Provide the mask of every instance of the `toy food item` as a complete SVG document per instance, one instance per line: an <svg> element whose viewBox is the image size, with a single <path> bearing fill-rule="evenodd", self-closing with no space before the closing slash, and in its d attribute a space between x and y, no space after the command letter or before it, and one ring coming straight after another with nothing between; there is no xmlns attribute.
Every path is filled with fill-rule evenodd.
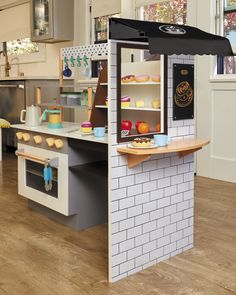
<svg viewBox="0 0 236 295"><path fill-rule="evenodd" d="M149 124L145 122L139 121L140 122L136 122L136 129L139 134L143 134L151 132L150 131L150 126Z"/></svg>
<svg viewBox="0 0 236 295"><path fill-rule="evenodd" d="M156 126L155 130L157 131L155 132L160 132L161 131L161 127L159 122Z"/></svg>
<svg viewBox="0 0 236 295"><path fill-rule="evenodd" d="M129 96L125 96L121 98L121 107L129 107L130 105L130 97Z"/></svg>
<svg viewBox="0 0 236 295"><path fill-rule="evenodd" d="M16 136L18 140L22 140L23 138L23 133L22 132L18 132L17 131Z"/></svg>
<svg viewBox="0 0 236 295"><path fill-rule="evenodd" d="M141 122L142 123L146 123L143 121L137 121L135 124L136 131L138 132L138 128Z"/></svg>
<svg viewBox="0 0 236 295"><path fill-rule="evenodd" d="M158 98L157 100L153 100L152 103L152 107L156 109L160 108L160 101Z"/></svg>
<svg viewBox="0 0 236 295"><path fill-rule="evenodd" d="M152 75L151 78L152 81L155 82L160 82L160 75Z"/></svg>
<svg viewBox="0 0 236 295"><path fill-rule="evenodd" d="M133 82L135 80L135 76L133 75L125 75L127 76L123 76L121 79L122 82L125 83Z"/></svg>
<svg viewBox="0 0 236 295"><path fill-rule="evenodd" d="M150 77L149 75L136 75L135 77L135 81L138 82L145 82L149 81Z"/></svg>
<svg viewBox="0 0 236 295"><path fill-rule="evenodd" d="M41 144L42 142L42 137L39 135L35 135L33 138L35 143L37 144Z"/></svg>
<svg viewBox="0 0 236 295"><path fill-rule="evenodd" d="M135 106L138 107L144 107L144 101L142 100L138 100L136 101L135 102Z"/></svg>
<svg viewBox="0 0 236 295"><path fill-rule="evenodd" d="M126 136L130 134L130 131L132 127L132 122L129 120L122 120L121 123L121 134L124 136Z"/></svg>
<svg viewBox="0 0 236 295"><path fill-rule="evenodd" d="M50 137L51 138L47 138L46 140L48 147L53 147L55 142L55 140L54 139Z"/></svg>
<svg viewBox="0 0 236 295"><path fill-rule="evenodd" d="M86 122L82 122L81 127L81 131L85 133L90 133L92 130L92 126L91 122L85 121Z"/></svg>
<svg viewBox="0 0 236 295"><path fill-rule="evenodd" d="M131 144L133 145L131 146L138 147L147 147L151 146L151 140L150 138L142 137L137 137L139 138L135 138Z"/></svg>
<svg viewBox="0 0 236 295"><path fill-rule="evenodd" d="M30 141L30 134L28 133L23 133L23 137L22 135L24 141L26 142Z"/></svg>
<svg viewBox="0 0 236 295"><path fill-rule="evenodd" d="M63 141L60 139L56 139L54 143L55 143L55 147L58 149L61 149L63 146Z"/></svg>

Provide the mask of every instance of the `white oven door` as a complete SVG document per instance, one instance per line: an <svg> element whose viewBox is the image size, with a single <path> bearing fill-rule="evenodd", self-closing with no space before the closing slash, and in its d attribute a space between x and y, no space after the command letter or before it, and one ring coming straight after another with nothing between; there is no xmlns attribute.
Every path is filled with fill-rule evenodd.
<svg viewBox="0 0 236 295"><path fill-rule="evenodd" d="M62 214L68 216L69 214L68 185L68 156L69 155L52 151L18 143L18 151L21 151L18 156L18 193L27 198ZM44 170L45 166L42 161L38 161L39 158L53 160L51 165L53 174L52 187L48 192L45 188L44 175Z"/></svg>

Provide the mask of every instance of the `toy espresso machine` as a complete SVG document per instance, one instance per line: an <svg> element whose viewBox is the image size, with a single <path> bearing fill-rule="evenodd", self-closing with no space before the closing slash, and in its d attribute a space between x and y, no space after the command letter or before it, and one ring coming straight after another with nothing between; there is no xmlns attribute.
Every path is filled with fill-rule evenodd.
<svg viewBox="0 0 236 295"><path fill-rule="evenodd" d="M42 120L46 120L47 118L47 113L48 115L48 128L53 129L58 129L63 127L62 124L62 110L58 109L45 109L42 115Z"/></svg>

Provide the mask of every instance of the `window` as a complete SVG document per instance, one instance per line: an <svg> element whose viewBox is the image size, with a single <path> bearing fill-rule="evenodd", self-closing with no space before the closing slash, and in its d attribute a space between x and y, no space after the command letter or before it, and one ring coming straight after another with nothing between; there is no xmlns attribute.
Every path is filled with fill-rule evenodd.
<svg viewBox="0 0 236 295"><path fill-rule="evenodd" d="M169 0L171 1L167 1L159 2L155 4L148 5L141 7L140 12L141 16L140 14L142 20L172 23L181 24L186 24L187 18L187 0Z"/></svg>
<svg viewBox="0 0 236 295"><path fill-rule="evenodd" d="M186 24L187 20L187 0L172 0L168 1L164 0L166 1L155 3L157 4L151 4L140 7L138 11L139 15L139 19L147 21L163 22L167 23L182 24ZM143 59L146 60L150 59L155 60L159 60L161 56L157 55L153 55L151 56L147 51L143 51Z"/></svg>
<svg viewBox="0 0 236 295"><path fill-rule="evenodd" d="M119 14L114 15L102 16L94 18L94 25L95 43L103 43L107 42L108 37L107 34L107 29L110 16L111 17L119 17Z"/></svg>
<svg viewBox="0 0 236 295"><path fill-rule="evenodd" d="M13 40L7 42L7 51L9 59L10 64L22 64L26 63L43 62L46 60L46 49L45 44L41 43L37 43L31 42L30 38L25 38L21 39ZM3 55L0 55L0 66L6 65L5 64L5 59Z"/></svg>
<svg viewBox="0 0 236 295"><path fill-rule="evenodd" d="M39 52L39 47L37 43L31 42L30 38L23 38L25 39L20 39L9 41L7 43L7 51L9 56L16 55L18 56L24 54L29 54Z"/></svg>
<svg viewBox="0 0 236 295"><path fill-rule="evenodd" d="M220 12L218 16L219 21L219 25L223 30L222 34L230 40L232 47L236 48L236 0L220 0L219 5L220 9L219 10ZM236 58L231 56L232 57L219 57L218 60L218 74L236 74Z"/></svg>

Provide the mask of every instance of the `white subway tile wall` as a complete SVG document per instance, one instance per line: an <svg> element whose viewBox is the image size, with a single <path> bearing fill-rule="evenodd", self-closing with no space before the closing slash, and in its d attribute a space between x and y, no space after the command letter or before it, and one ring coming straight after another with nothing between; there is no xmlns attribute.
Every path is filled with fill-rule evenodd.
<svg viewBox="0 0 236 295"><path fill-rule="evenodd" d="M109 220L110 244L111 248L110 255L110 281L114 282L126 277L189 249L193 248L193 222L194 156L190 155L180 159L177 154L159 155L152 156L151 160L145 162L131 169L127 167L126 157L117 153L116 128L116 80L116 43L111 41L109 47L112 57L109 62L108 78L110 87L108 95L110 100L108 116L109 126L113 123L112 135L110 130L109 159L109 197L110 205ZM185 138L194 136L194 120L173 121L172 110L172 63L183 63L194 64L193 56L170 56L168 60L168 134L173 138ZM112 67L112 77L109 75Z"/></svg>

